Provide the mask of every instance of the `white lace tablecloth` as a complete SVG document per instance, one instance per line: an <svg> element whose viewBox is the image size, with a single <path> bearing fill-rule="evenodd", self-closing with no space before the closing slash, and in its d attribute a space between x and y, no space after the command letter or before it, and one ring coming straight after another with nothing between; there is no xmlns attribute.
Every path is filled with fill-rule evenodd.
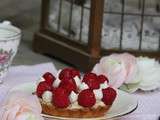
<svg viewBox="0 0 160 120"><path fill-rule="evenodd" d="M27 82L36 81L44 72L49 71L53 73L54 74L56 74L56 70L57 71L55 67L52 63L44 63L46 64L42 64L30 66L19 66L11 67L7 76L4 80L4 83L0 85L0 103L1 103L9 89L19 84L21 84ZM118 118L115 119L118 120L158 120L158 118L160 115L160 91L156 90L158 91L150 92L145 92L147 93L142 92L138 92L133 94L138 100L138 108L133 112L125 116Z"/></svg>

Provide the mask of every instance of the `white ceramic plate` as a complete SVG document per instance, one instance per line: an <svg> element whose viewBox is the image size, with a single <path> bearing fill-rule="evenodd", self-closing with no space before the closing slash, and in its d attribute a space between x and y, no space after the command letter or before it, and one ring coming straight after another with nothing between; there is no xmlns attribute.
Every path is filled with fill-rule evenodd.
<svg viewBox="0 0 160 120"><path fill-rule="evenodd" d="M117 90L117 97L115 101L110 109L106 114L104 117L97 118L96 119L96 120L100 119L100 120L105 119L107 119L119 117L127 114L132 112L137 108L138 104L137 100L132 96L127 93L120 90ZM33 93L35 91L36 87L36 83L25 83L20 85L19 85L11 89L12 93L14 91L22 91L30 93ZM44 117L56 119L63 119L67 120L65 119L71 120L71 118L59 117L47 115L43 114ZM84 120L91 120L93 119L91 118L87 119ZM75 119L73 120L78 120L78 119L73 118ZM83 120L81 119L83 118L79 119L80 120ZM93 118L94 120L95 120L95 119L96 118Z"/></svg>

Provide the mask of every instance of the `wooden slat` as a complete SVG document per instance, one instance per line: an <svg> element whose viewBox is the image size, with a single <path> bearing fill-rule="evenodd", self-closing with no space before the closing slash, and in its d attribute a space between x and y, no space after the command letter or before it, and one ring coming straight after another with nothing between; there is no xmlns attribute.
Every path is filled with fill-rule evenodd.
<svg viewBox="0 0 160 120"><path fill-rule="evenodd" d="M91 71L93 67L98 60L93 58L86 52L71 45L67 44L63 42L53 38L43 33L39 32L37 32L34 37L35 38L34 41L33 46L34 44L34 51L43 54L45 54L53 56L59 59L59 60L63 60L68 63L81 70L87 72Z"/></svg>
<svg viewBox="0 0 160 120"><path fill-rule="evenodd" d="M87 47L89 47L89 51L92 57L96 58L100 56L101 48L101 36L102 30L103 18L104 4L104 0L91 0L91 8L90 19L89 34L89 43L88 41L89 46Z"/></svg>
<svg viewBox="0 0 160 120"><path fill-rule="evenodd" d="M127 52L132 54L136 56L147 56L152 58L156 58L156 59L160 60L160 52L158 51L143 51L129 50L112 50L114 49L107 50L103 49L102 52L102 56L108 55L114 53L122 53Z"/></svg>
<svg viewBox="0 0 160 120"><path fill-rule="evenodd" d="M49 6L50 0L42 0L41 7L41 22L40 26L41 24L40 29L44 29L48 24L49 14Z"/></svg>

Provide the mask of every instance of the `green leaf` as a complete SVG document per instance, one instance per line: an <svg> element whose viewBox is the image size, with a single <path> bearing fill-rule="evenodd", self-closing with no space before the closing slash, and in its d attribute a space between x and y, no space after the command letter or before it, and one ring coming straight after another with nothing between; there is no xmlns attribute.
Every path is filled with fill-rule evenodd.
<svg viewBox="0 0 160 120"><path fill-rule="evenodd" d="M141 83L137 83L135 84L124 84L118 89L120 89L127 92L132 93L136 91L137 89L138 91L139 85Z"/></svg>

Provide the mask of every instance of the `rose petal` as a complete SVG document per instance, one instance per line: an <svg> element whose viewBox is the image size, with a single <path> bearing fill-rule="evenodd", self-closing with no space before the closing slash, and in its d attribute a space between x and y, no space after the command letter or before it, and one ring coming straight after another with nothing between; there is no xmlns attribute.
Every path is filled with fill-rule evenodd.
<svg viewBox="0 0 160 120"><path fill-rule="evenodd" d="M27 94L29 93L19 92L12 92L7 98L5 103L3 103L3 105L0 109L0 116L1 120L26 120L27 116L28 117L26 113L30 113L34 115L32 116L35 116L36 120L43 120L43 119L40 114L41 114L42 109L38 99L35 95Z"/></svg>
<svg viewBox="0 0 160 120"><path fill-rule="evenodd" d="M99 63L98 63L94 66L93 71L94 72L99 75L100 74L106 75L109 79L109 84L113 87L119 88L123 83L138 82L134 80L137 78L137 67L136 62L137 62L135 57L134 56L127 53L122 53L124 54L113 54L109 56L103 57L101 58Z"/></svg>

